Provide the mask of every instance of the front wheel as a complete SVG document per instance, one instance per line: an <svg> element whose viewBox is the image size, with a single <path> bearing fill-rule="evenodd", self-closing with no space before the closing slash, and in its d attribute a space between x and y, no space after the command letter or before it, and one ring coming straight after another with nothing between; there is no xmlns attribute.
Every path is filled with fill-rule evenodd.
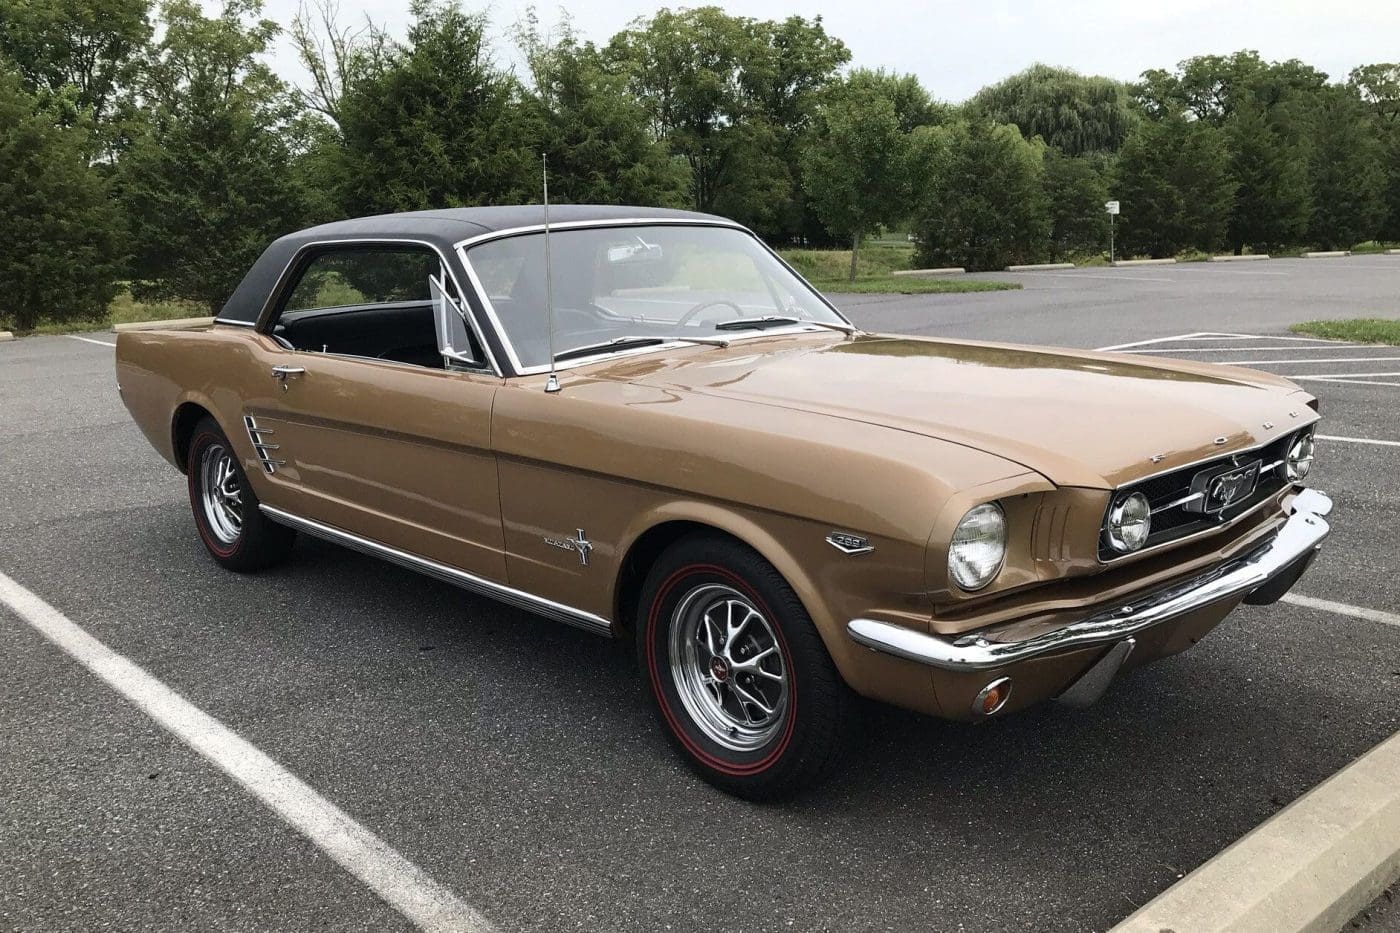
<svg viewBox="0 0 1400 933"><path fill-rule="evenodd" d="M800 600L774 568L746 546L718 537L693 537L669 547L649 573L639 605L639 654L663 727L678 750L705 780L736 796L757 800L787 798L823 780L844 756L855 717L853 697L839 675Z"/></svg>
<svg viewBox="0 0 1400 933"><path fill-rule="evenodd" d="M257 499L230 443L217 424L210 418L203 418L195 428L189 445L186 462L188 492L197 530L210 555L223 567L240 572L254 571L279 563L289 555L295 539L295 531L270 520L260 511Z"/></svg>

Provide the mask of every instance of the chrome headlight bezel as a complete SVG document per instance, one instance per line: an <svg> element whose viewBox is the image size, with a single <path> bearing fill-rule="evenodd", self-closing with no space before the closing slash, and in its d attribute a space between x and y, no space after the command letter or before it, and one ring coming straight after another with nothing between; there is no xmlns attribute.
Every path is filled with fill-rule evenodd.
<svg viewBox="0 0 1400 933"><path fill-rule="evenodd" d="M1120 554L1129 554L1139 551L1146 545L1151 533L1151 510L1149 500L1140 492L1133 492L1116 500L1108 512L1104 528L1104 537L1111 549Z"/></svg>
<svg viewBox="0 0 1400 933"><path fill-rule="evenodd" d="M1004 510L997 502L987 502L972 507L962 517L956 525L948 547L947 567L950 580L963 591L974 592L985 588L999 575L1004 566L1007 548L1007 524ZM965 554L972 548L991 544L996 558L993 563L983 559L974 563L982 565L980 574Z"/></svg>
<svg viewBox="0 0 1400 933"><path fill-rule="evenodd" d="M1285 457L1284 464L1286 478L1292 483L1301 483L1309 475L1314 457L1315 441L1313 429L1309 429L1301 432L1290 441Z"/></svg>

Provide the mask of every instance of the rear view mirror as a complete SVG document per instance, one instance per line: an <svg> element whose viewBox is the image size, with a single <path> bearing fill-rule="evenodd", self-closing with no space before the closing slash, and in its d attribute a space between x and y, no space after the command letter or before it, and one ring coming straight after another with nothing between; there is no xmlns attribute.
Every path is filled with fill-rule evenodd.
<svg viewBox="0 0 1400 933"><path fill-rule="evenodd" d="M437 276L429 276L430 289L437 340L440 352L444 359L476 367L481 365L472 352L472 344L463 313L458 303L448 295L442 281Z"/></svg>
<svg viewBox="0 0 1400 933"><path fill-rule="evenodd" d="M623 263L659 262L665 257L662 248L659 244L648 243L638 235L633 243L609 247L606 252L607 261L614 264Z"/></svg>

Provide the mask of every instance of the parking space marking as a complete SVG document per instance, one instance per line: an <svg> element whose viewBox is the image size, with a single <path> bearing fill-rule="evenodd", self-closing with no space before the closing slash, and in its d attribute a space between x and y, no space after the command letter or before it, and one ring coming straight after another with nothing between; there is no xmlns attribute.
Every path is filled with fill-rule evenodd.
<svg viewBox="0 0 1400 933"><path fill-rule="evenodd" d="M81 341L87 343L99 345L107 347L115 347L115 343L74 335L63 335L71 339Z"/></svg>
<svg viewBox="0 0 1400 933"><path fill-rule="evenodd" d="M1178 348L1151 348L1128 351L1139 354L1204 353L1230 353L1252 351L1286 351L1291 353L1300 352L1325 352L1340 349L1373 348L1382 349L1376 345L1356 343L1343 343L1314 346L1291 347L1285 348L1277 346L1192 347Z"/></svg>
<svg viewBox="0 0 1400 933"><path fill-rule="evenodd" d="M244 788L421 930L468 933L489 933L491 924L479 913L260 750L125 657L113 651L32 592L0 572L0 601L32 628Z"/></svg>
<svg viewBox="0 0 1400 933"><path fill-rule="evenodd" d="M1340 384L1394 387L1400 387L1400 382L1391 382L1370 380L1346 377L1328 377L1304 376L1294 374L1290 374L1286 377L1298 381L1313 381Z"/></svg>
<svg viewBox="0 0 1400 933"><path fill-rule="evenodd" d="M1262 360L1230 361L1230 365L1243 366L1298 364L1314 365L1328 363L1377 362L1391 362L1400 361L1400 357L1392 356L1390 357L1350 357L1319 359L1282 359Z"/></svg>
<svg viewBox="0 0 1400 933"><path fill-rule="evenodd" d="M1400 441L1378 439L1323 435L1315 435L1316 439L1326 441L1354 443L1372 445L1400 447Z"/></svg>
<svg viewBox="0 0 1400 933"><path fill-rule="evenodd" d="M1295 594L1289 593L1282 596L1282 601L1299 606L1352 617L1400 628L1400 614L1393 613Z"/></svg>
<svg viewBox="0 0 1400 933"><path fill-rule="evenodd" d="M1207 338L1218 336L1207 332L1194 332L1185 334L1179 334L1165 337L1155 338L1101 347L1097 348L1097 352L1123 351L1130 352L1130 348L1197 339Z"/></svg>

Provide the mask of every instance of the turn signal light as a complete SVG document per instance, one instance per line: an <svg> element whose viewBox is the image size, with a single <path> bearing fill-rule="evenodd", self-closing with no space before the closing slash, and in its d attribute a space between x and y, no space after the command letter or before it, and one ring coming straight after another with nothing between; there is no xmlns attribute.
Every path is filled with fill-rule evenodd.
<svg viewBox="0 0 1400 933"><path fill-rule="evenodd" d="M979 716L989 716L1000 710L1010 698L1013 683L1009 677L1003 677L988 683L977 695L973 703L973 714Z"/></svg>

